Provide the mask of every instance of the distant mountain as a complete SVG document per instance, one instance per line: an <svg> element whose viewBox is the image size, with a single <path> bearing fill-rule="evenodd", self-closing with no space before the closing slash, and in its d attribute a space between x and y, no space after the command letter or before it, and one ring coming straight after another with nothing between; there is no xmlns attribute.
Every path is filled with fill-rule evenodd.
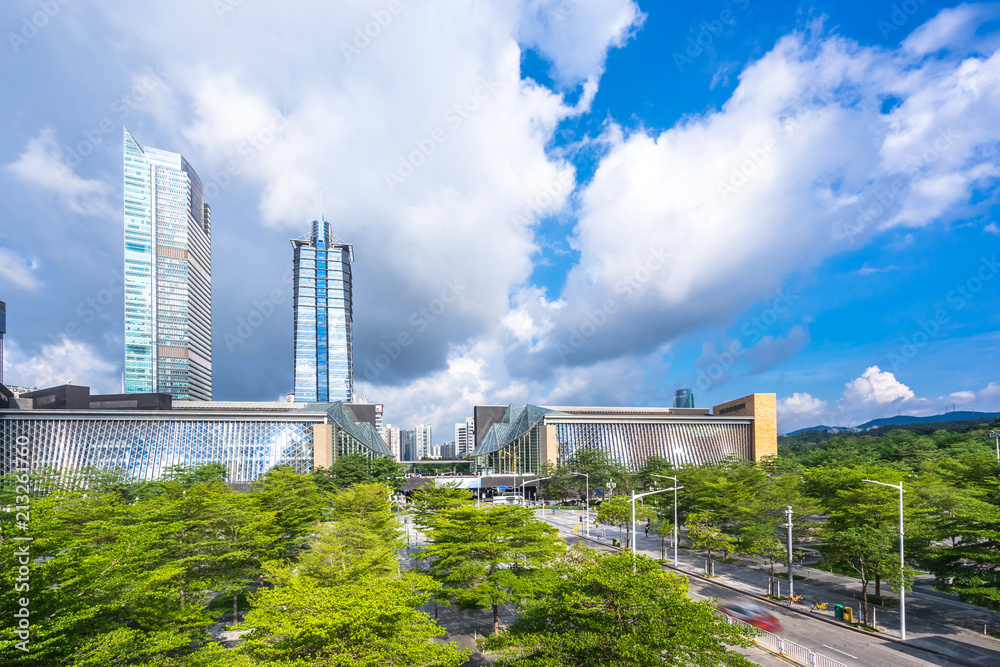
<svg viewBox="0 0 1000 667"><path fill-rule="evenodd" d="M865 431L883 426L941 422L977 420L987 421L1000 416L1000 412L951 411L940 415L926 416L919 416L901 415L876 419L854 427L832 427L821 425L799 429L785 435L794 436L815 431L832 433L845 432L856 432Z"/></svg>
<svg viewBox="0 0 1000 667"><path fill-rule="evenodd" d="M918 423L939 422L944 422L960 420L976 420L980 419L987 421L1000 415L1000 413L991 413L968 411L954 411L938 415L922 417L901 415L893 417L872 420L856 427L857 430L867 430L881 426Z"/></svg>
<svg viewBox="0 0 1000 667"><path fill-rule="evenodd" d="M790 432L784 435L793 436L798 435L804 433L814 431L829 431L834 428L824 425L819 425L817 426L803 428Z"/></svg>

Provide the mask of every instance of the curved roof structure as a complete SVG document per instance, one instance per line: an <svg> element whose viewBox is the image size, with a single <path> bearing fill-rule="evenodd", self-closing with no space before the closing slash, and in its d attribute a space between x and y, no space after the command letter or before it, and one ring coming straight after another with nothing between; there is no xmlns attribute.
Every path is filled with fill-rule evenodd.
<svg viewBox="0 0 1000 667"><path fill-rule="evenodd" d="M492 453L515 441L530 432L532 428L542 421L547 414L564 414L557 411L532 405L524 405L510 404L499 422L492 424L473 452L473 456L477 456Z"/></svg>
<svg viewBox="0 0 1000 667"><path fill-rule="evenodd" d="M392 452L372 425L367 422L356 422L353 416L342 402L335 402L326 411L327 416L356 440L376 454L388 456L393 456Z"/></svg>

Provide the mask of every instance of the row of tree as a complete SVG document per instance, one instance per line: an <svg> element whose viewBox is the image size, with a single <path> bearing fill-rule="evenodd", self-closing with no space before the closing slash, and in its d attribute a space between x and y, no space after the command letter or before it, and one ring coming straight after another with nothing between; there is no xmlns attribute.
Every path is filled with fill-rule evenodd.
<svg viewBox="0 0 1000 667"><path fill-rule="evenodd" d="M850 433L806 446L795 440L796 450L783 449L781 456L754 463L733 458L714 464L673 467L668 460L652 457L633 475L597 450L580 451L564 466L544 471L554 477L544 482L546 497L582 497L586 478L571 472L588 473L592 503L598 503L599 521L626 526L627 539L631 539L632 493L674 486L673 476L684 489L679 492L677 514L690 545L709 554L762 556L772 564L785 559L786 507L793 508L795 542L813 541L828 563L857 575L862 593L862 621L866 623L869 586L874 584L874 595L880 599L884 582L896 590L910 585L915 568L931 572L941 580L940 588L957 593L964 600L1000 611L1000 464L982 427L961 432L900 430L878 437ZM651 495L636 505L637 520L649 520L661 537L661 558L667 536L673 532L673 493ZM906 568L899 567L899 492L864 480L903 485Z"/></svg>

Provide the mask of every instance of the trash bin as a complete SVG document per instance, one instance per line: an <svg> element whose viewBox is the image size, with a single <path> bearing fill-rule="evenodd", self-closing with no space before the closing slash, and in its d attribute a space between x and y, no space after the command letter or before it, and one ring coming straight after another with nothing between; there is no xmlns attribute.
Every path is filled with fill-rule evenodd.
<svg viewBox="0 0 1000 667"><path fill-rule="evenodd" d="M843 607L843 619L845 622L852 623L853 621L853 611L851 607Z"/></svg>
<svg viewBox="0 0 1000 667"><path fill-rule="evenodd" d="M834 612L836 620L844 620L844 606L837 603L834 607Z"/></svg>

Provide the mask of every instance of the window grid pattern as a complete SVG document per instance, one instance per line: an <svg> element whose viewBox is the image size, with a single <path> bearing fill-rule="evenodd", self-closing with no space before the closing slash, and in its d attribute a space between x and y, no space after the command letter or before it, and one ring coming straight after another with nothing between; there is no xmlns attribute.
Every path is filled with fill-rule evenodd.
<svg viewBox="0 0 1000 667"><path fill-rule="evenodd" d="M558 443L557 465L562 465L580 449L599 449L631 471L639 470L649 457L658 456L668 460L677 467L687 464L698 465L720 461L729 456L737 456L744 459L753 459L750 423L726 423L669 422L665 423L588 423L554 424Z"/></svg>
<svg viewBox="0 0 1000 667"><path fill-rule="evenodd" d="M112 418L83 419L47 418L0 419L0 440L9 444L22 435L27 438L31 468L48 467L64 471L90 466L105 469L120 468L126 471L126 481L155 480L168 466L222 463L227 467L229 482L250 482L274 466L287 464L300 473L310 473L313 462L313 425L316 421L283 421L271 420L239 421L220 419L179 420ZM0 454L1 473L16 468L13 449L5 446Z"/></svg>
<svg viewBox="0 0 1000 667"><path fill-rule="evenodd" d="M352 246L336 240L329 223L321 217L312 223L312 232L308 241L297 239L292 241L294 252L294 390L296 401L313 402L351 401L353 396L353 367L352 342L353 315L351 262L353 258Z"/></svg>

